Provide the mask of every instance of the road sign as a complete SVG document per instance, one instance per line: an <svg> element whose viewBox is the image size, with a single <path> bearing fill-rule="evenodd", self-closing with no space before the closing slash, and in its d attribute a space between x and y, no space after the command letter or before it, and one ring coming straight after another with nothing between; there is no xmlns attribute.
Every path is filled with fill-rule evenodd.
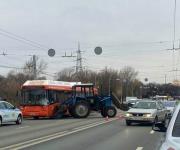
<svg viewBox="0 0 180 150"><path fill-rule="evenodd" d="M146 83L148 80L148 78L143 79L145 80Z"/></svg>
<svg viewBox="0 0 180 150"><path fill-rule="evenodd" d="M48 55L51 57L55 56L55 50L53 49L49 49L48 51Z"/></svg>
<svg viewBox="0 0 180 150"><path fill-rule="evenodd" d="M96 47L94 50L94 51L96 55L100 55L102 52L102 48L100 47Z"/></svg>

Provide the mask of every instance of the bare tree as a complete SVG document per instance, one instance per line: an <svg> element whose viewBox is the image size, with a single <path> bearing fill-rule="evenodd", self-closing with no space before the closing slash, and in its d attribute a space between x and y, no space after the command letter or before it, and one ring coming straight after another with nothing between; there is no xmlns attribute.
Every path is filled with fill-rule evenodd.
<svg viewBox="0 0 180 150"><path fill-rule="evenodd" d="M56 80L65 81L73 81L74 69L72 68L65 68L59 72L58 73L56 79Z"/></svg>
<svg viewBox="0 0 180 150"><path fill-rule="evenodd" d="M44 70L45 71L47 67L47 63L43 60L40 60L39 57L36 56L35 58L36 60L36 74L38 78L41 74L44 74ZM33 58L30 58L25 64L23 68L23 70L24 74L29 75L33 77L34 75L34 65Z"/></svg>

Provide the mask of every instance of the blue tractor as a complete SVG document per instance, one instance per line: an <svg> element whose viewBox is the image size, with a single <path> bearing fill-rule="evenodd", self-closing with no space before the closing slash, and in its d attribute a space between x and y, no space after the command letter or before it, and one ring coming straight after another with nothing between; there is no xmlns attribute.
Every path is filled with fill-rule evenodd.
<svg viewBox="0 0 180 150"><path fill-rule="evenodd" d="M103 117L109 117L111 118L116 116L117 111L115 107L113 105L111 96L100 96L95 93L95 89L93 84L80 84L78 85L74 85L72 88L72 94L71 98L70 98L64 102L65 106L67 106L68 109L70 114L75 118L84 118L88 117L91 111L95 111L100 112Z"/></svg>

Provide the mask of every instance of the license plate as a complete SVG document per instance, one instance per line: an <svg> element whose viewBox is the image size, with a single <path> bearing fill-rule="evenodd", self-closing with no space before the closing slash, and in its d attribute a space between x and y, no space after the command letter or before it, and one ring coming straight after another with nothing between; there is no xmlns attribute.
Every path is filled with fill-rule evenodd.
<svg viewBox="0 0 180 150"><path fill-rule="evenodd" d="M133 117L132 120L143 120L143 118L139 117Z"/></svg>

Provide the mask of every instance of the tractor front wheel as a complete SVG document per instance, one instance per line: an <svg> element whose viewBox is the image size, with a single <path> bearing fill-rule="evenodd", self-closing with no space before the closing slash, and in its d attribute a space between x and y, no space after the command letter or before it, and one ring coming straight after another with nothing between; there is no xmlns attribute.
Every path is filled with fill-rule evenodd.
<svg viewBox="0 0 180 150"><path fill-rule="evenodd" d="M116 116L117 112L116 108L112 106L108 106L104 108L101 114L102 114L103 117L107 117L112 118Z"/></svg>

